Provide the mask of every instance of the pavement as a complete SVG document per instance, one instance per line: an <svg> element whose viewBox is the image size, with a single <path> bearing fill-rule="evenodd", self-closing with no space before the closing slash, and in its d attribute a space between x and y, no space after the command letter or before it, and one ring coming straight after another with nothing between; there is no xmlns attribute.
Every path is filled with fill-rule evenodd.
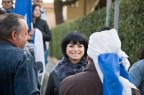
<svg viewBox="0 0 144 95"><path fill-rule="evenodd" d="M54 67L58 62L58 59L57 59L53 57L49 57L48 60L48 64L46 64L46 72L43 78L43 82L41 86L41 95L45 95L46 85L47 87L48 78L50 73Z"/></svg>

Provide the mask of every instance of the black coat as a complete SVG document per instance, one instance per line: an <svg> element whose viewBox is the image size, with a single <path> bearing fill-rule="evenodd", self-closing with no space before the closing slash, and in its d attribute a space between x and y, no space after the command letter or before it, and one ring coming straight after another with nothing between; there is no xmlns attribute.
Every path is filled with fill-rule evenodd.
<svg viewBox="0 0 144 95"><path fill-rule="evenodd" d="M46 92L45 95L59 95L59 93L60 85L61 81L59 81L55 72L54 73L54 69L50 74L49 76L48 83L46 88Z"/></svg>
<svg viewBox="0 0 144 95"><path fill-rule="evenodd" d="M36 28L37 28L42 32L43 38L44 43L46 41L50 41L51 39L51 34L49 28L49 27L46 21L39 18L38 18L34 24L33 22L33 27Z"/></svg>
<svg viewBox="0 0 144 95"><path fill-rule="evenodd" d="M103 95L103 92L102 83L100 79L93 63L89 63L87 66L85 71L71 76L64 79L61 84L60 93L59 95Z"/></svg>

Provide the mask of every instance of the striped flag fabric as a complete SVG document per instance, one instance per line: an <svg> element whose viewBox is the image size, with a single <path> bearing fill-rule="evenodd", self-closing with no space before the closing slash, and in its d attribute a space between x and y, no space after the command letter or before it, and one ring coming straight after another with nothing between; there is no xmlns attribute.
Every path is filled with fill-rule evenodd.
<svg viewBox="0 0 144 95"><path fill-rule="evenodd" d="M14 13L20 14L21 15L25 17L25 19L27 22L29 29L30 30L31 29L32 15L32 0L16 0L15 5L15 9Z"/></svg>
<svg viewBox="0 0 144 95"><path fill-rule="evenodd" d="M39 63L39 67L41 63L41 65L40 69L42 69L42 72L39 72L39 76L43 76L45 72L45 64L44 51L44 46L43 48L44 44L43 46L43 40L42 33L39 29L36 28L34 29L35 33L33 38L34 50L34 55L36 64L38 61Z"/></svg>
<svg viewBox="0 0 144 95"><path fill-rule="evenodd" d="M38 71L38 75L40 79L40 84L42 85L43 80L45 72L45 60L44 53L43 40L42 33L39 29L35 28L34 31L35 29L34 39L33 37L34 42L33 40L34 44L34 54L35 60L37 67Z"/></svg>

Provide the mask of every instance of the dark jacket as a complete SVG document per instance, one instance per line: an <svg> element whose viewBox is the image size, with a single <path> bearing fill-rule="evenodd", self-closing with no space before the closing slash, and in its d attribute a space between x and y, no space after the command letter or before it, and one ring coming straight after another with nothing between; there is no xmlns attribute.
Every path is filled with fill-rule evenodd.
<svg viewBox="0 0 144 95"><path fill-rule="evenodd" d="M54 71L54 70L50 73L49 77L48 81L49 79L47 86L45 95L59 95L59 93L60 85L61 81L59 81L55 72Z"/></svg>
<svg viewBox="0 0 144 95"><path fill-rule="evenodd" d="M0 95L40 95L40 86L38 82L38 79L36 67L34 63L33 57L30 54L30 53L16 47L12 44L8 42L2 41L0 41Z"/></svg>
<svg viewBox="0 0 144 95"><path fill-rule="evenodd" d="M94 64L88 64L85 71L71 76L66 78L66 79L63 80L61 86L60 91L60 95L103 95L102 84L102 83L95 68Z"/></svg>
<svg viewBox="0 0 144 95"><path fill-rule="evenodd" d="M4 13L14 13L15 12L15 8L13 7L9 10L4 9L6 8L1 7L0 9L4 11Z"/></svg>
<svg viewBox="0 0 144 95"><path fill-rule="evenodd" d="M48 25L46 21L39 18L38 18L34 24L33 23L34 26L32 27L37 28L42 32L44 42L45 41L50 41L51 39L51 35Z"/></svg>
<svg viewBox="0 0 144 95"><path fill-rule="evenodd" d="M129 68L129 72L130 78L133 84L140 90L141 94L142 95L144 95L144 59L142 59L134 63L130 69Z"/></svg>
<svg viewBox="0 0 144 95"><path fill-rule="evenodd" d="M38 18L34 24L33 22L33 26L34 28L38 28L42 33L44 43L44 47L45 47L45 43L46 41L50 41L51 39L51 33L48 25L46 21L39 18Z"/></svg>

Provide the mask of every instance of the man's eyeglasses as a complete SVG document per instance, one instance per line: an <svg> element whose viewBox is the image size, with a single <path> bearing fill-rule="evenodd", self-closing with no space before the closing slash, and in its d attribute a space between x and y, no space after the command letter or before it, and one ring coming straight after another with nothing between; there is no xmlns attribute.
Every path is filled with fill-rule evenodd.
<svg viewBox="0 0 144 95"><path fill-rule="evenodd" d="M2 3L11 3L11 1L2 1Z"/></svg>

